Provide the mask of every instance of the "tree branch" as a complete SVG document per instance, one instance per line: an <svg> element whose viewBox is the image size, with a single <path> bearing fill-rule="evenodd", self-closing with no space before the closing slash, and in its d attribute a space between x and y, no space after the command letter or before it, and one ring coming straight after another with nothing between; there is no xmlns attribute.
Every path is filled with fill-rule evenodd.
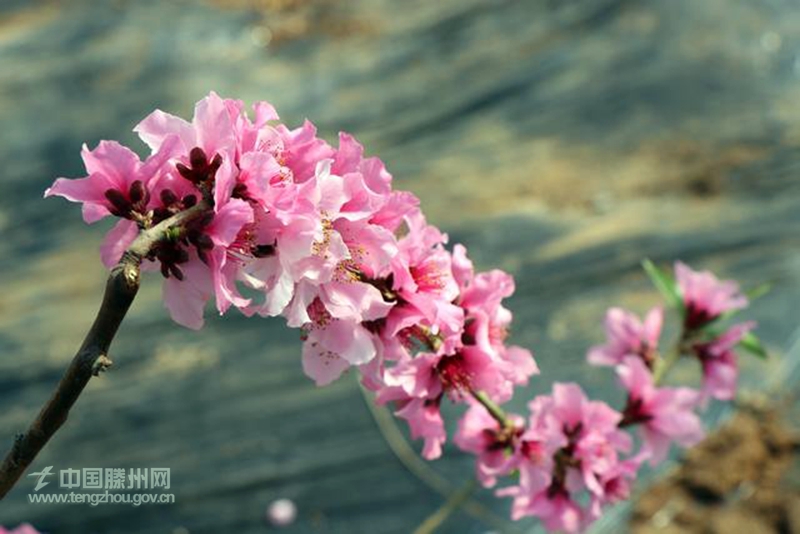
<svg viewBox="0 0 800 534"><path fill-rule="evenodd" d="M94 322L83 342L50 398L24 434L18 434L13 445L0 466L0 498L1 500L16 483L41 450L66 420L70 410L92 377L107 369L112 363L107 354L116 333L139 289L141 263L155 245L184 224L197 217L210 207L204 200L189 209L178 213L149 229L142 231L125 252L119 262L111 271L108 278L102 303Z"/></svg>

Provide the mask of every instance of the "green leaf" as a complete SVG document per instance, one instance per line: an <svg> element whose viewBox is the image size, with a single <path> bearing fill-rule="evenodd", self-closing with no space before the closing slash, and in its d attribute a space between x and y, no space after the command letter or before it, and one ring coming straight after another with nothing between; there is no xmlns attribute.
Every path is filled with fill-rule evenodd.
<svg viewBox="0 0 800 534"><path fill-rule="evenodd" d="M648 259L642 260L642 266L656 288L666 300L669 305L683 313L683 299L676 283L672 276L659 268Z"/></svg>
<svg viewBox="0 0 800 534"><path fill-rule="evenodd" d="M765 282L745 292L745 296L751 301L755 300L765 295L771 291L772 287L770 283Z"/></svg>
<svg viewBox="0 0 800 534"><path fill-rule="evenodd" d="M747 333L739 343L739 346L749 352L762 359L767 359L768 354L761 342L753 333Z"/></svg>

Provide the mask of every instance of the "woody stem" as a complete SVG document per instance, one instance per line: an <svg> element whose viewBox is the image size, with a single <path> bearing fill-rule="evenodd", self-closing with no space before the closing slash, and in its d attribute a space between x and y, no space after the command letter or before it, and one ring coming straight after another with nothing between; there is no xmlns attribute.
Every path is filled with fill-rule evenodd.
<svg viewBox="0 0 800 534"><path fill-rule="evenodd" d="M142 261L158 243L182 229L185 224L203 214L211 206L206 200L176 214L151 228L142 231L124 253L117 265L112 269L107 280L104 296L95 320L79 349L50 397L25 433L18 434L11 448L0 465L0 500L10 491L37 455L67 419L70 410L92 377L107 369L112 363L108 356L108 351L117 331L138 291L140 283L140 266Z"/></svg>

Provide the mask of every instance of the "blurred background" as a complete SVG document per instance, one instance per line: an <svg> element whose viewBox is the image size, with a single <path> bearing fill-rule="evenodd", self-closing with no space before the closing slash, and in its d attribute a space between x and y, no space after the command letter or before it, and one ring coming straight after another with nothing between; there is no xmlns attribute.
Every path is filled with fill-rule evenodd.
<svg viewBox="0 0 800 534"><path fill-rule="evenodd" d="M800 299L800 105L800 4L795 0L530 0L350 0L87 0L51 1L1 0L0 15L0 441L4 450L44 403L94 318L106 277L96 251L109 224L83 225L77 206L41 195L56 176L81 177L80 144L115 138L145 153L130 129L154 107L190 118L193 104L211 90L235 99L272 101L290 126L310 117L330 141L340 129L351 132L394 173L396 187L417 193L429 219L468 247L479 268L502 267L517 278L513 340L534 350L543 373L511 403L518 410L554 380L579 380L594 396L618 400L612 373L585 365L585 350L603 339L602 318L608 305L622 305L642 313L658 300L638 265L643 256L663 264L679 259L753 286L768 280L776 288L748 311L773 355L766 364L742 357L744 396L780 400L795 393L799 352L791 349ZM26 500L34 479L24 479L0 506L0 525L28 521L48 533L258 533L278 531L264 519L268 504L282 497L296 502L299 516L286 533L408 533L444 501L431 477L457 488L472 477L472 460L451 447L420 474L396 458L351 375L322 390L304 377L300 364L300 339L280 322L210 314L206 329L196 334L171 323L160 301L160 278L153 275L144 285L112 348L113 370L90 383L67 423L34 463L34 467L170 467L175 505L31 505ZM707 519L677 523L663 513L639 525L647 532L763 532L797 532L799 499L754 518L706 528ZM440 533L537 532L536 522L507 523L509 503L480 491L476 497L495 515L456 513ZM625 532L629 507L620 507L596 528L598 532ZM800 475L789 476L787 493L796 497ZM715 407L708 416L711 426L728 413ZM677 380L697 370L689 366L674 373ZM800 472L793 456L785 472Z"/></svg>

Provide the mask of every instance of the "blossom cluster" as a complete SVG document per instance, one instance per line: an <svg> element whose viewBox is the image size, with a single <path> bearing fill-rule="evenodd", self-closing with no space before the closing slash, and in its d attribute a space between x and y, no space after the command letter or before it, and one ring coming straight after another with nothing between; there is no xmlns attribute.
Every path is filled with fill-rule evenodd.
<svg viewBox="0 0 800 534"><path fill-rule="evenodd" d="M711 272L697 272L677 261L675 269L674 291L681 299L680 309L683 320L675 355L694 358L700 363L703 378L701 390L685 387L665 387L658 384L667 361L661 356L659 344L664 316L663 307L653 308L642 321L631 312L611 307L606 316L607 343L590 348L587 357L590 364L614 367L621 388L627 393L624 406L618 411L602 401L590 400L576 383L555 383L551 394L538 396L529 403L529 419L510 413L499 419L491 416L478 404L473 404L460 422L455 441L460 448L477 455L476 475L485 487L495 487L498 477L518 474L517 483L497 490L497 495L513 497L512 517L537 516L550 531L580 532L600 516L605 506L627 498L640 467L646 460L653 466L665 459L672 444L688 447L700 441L705 434L698 413L711 398L730 400L735 395L738 369L735 348L755 325L751 322L736 324L722 330L712 327L722 319L747 306L748 302L735 282L718 280ZM633 437L625 430L638 428L639 446L635 448Z"/></svg>
<svg viewBox="0 0 800 534"><path fill-rule="evenodd" d="M735 285L677 264L677 278L684 301L681 346L701 361L705 381L701 394L687 388L660 387L654 373L661 359L658 348L663 312L651 310L644 322L624 310L611 309L607 317L608 342L589 351L590 363L613 366L629 397L622 411L588 398L577 384L555 384L552 393L534 398L527 418L505 413L498 407L539 371L531 351L506 343L513 316L502 302L514 293L514 279L503 271L476 272L463 244L447 249L448 236L426 221L414 194L392 189L392 177L378 158L364 156L362 145L342 132L335 147L319 137L310 121L293 130L280 122L274 107L264 101L254 105L252 118L242 102L210 94L196 105L192 122L156 110L133 129L152 152L143 160L129 148L104 140L94 149L82 148L87 177L57 180L45 193L81 203L87 224L111 216L118 218L101 247L102 262L112 268L139 233L179 213L193 210L194 216L155 245L145 260L144 267L161 271L165 304L175 322L193 329L202 328L205 305L212 300L221 315L233 307L248 316L283 317L290 327L301 329L303 370L318 386L327 385L353 367L379 403L392 403L397 416L407 421L412 437L422 439L425 459L440 457L447 435L440 408L444 400L467 405L454 440L457 446L477 456L477 477L486 488L496 486L500 477L517 474L516 483L497 490L498 495L513 497L512 517L538 516L548 529L578 531L599 515L604 505L625 498L643 460L661 461L672 443L688 446L702 438L702 427L694 410L708 398L731 399L737 382L734 347L753 326L748 322L712 337L698 335L721 316L748 304ZM641 429L641 447L636 451L628 427Z"/></svg>

